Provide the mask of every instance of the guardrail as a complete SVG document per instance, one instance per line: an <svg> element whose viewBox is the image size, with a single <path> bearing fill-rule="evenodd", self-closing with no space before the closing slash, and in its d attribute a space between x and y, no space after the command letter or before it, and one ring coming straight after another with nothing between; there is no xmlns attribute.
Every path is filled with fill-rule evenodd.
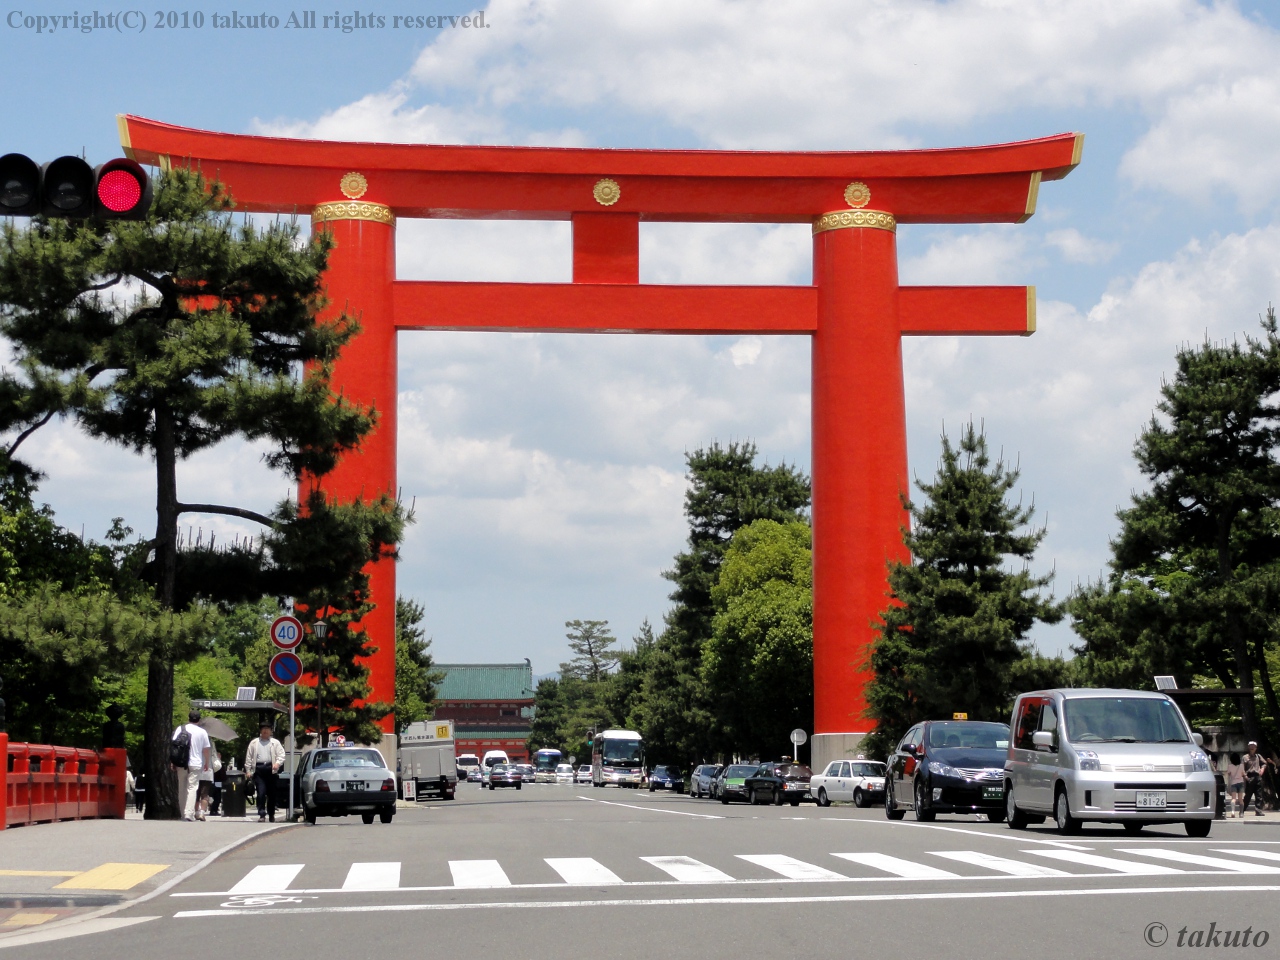
<svg viewBox="0 0 1280 960"><path fill-rule="evenodd" d="M127 752L121 748L110 748L99 751L69 747L24 743L10 743L6 733L0 734L0 830L13 826L62 820L105 818L124 819L126 803L125 776Z"/></svg>

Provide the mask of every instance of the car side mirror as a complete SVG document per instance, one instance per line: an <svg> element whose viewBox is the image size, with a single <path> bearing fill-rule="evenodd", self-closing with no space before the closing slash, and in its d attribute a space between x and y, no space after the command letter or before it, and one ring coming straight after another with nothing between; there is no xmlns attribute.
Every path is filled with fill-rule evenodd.
<svg viewBox="0 0 1280 960"><path fill-rule="evenodd" d="M1202 747L1204 742L1203 737L1200 733L1196 732L1192 732L1192 739L1197 747Z"/></svg>
<svg viewBox="0 0 1280 960"><path fill-rule="evenodd" d="M907 744L905 748L906 753L912 755L916 755L919 749L919 745L915 744Z"/></svg>
<svg viewBox="0 0 1280 960"><path fill-rule="evenodd" d="M1042 748L1047 751L1054 752L1054 734L1050 731L1035 731L1032 735L1032 743L1037 748Z"/></svg>

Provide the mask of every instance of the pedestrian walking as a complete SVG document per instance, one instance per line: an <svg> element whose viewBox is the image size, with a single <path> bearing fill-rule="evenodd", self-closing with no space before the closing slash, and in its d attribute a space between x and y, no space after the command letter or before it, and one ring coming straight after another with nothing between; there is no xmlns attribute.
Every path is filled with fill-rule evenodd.
<svg viewBox="0 0 1280 960"><path fill-rule="evenodd" d="M282 744L273 735L272 724L262 724L259 738L250 742L246 753L245 770L252 774L257 802L259 822L275 821L276 791L276 776L284 764L285 754Z"/></svg>
<svg viewBox="0 0 1280 960"><path fill-rule="evenodd" d="M1244 792L1241 810L1242 817L1252 797L1254 803L1256 816L1264 816L1261 806L1261 794L1263 775L1270 763L1267 759L1258 752L1258 745L1256 741L1249 741L1248 746L1248 751L1242 759L1242 765L1244 776Z"/></svg>
<svg viewBox="0 0 1280 960"><path fill-rule="evenodd" d="M147 783L148 775L144 770L138 774L134 786L134 799L136 812L141 813L143 812L146 800Z"/></svg>
<svg viewBox="0 0 1280 960"><path fill-rule="evenodd" d="M1229 817L1243 816L1242 798L1245 778L1240 754L1234 751L1228 755L1226 778L1228 807L1230 808Z"/></svg>
<svg viewBox="0 0 1280 960"><path fill-rule="evenodd" d="M197 820L197 805L201 772L209 767L212 747L210 739L206 731L198 725L201 718L199 710L191 710L188 716L188 723L178 726L172 737L170 751L170 762L177 773L179 804L184 822Z"/></svg>
<svg viewBox="0 0 1280 960"><path fill-rule="evenodd" d="M222 765L217 749L211 746L210 762L208 766L200 772L199 781L199 797L196 818L204 821L210 813L211 801L215 785L215 774L220 770Z"/></svg>

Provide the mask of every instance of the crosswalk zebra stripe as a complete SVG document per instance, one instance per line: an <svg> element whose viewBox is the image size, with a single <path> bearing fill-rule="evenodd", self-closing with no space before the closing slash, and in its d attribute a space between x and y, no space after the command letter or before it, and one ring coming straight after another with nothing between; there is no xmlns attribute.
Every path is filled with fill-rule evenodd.
<svg viewBox="0 0 1280 960"><path fill-rule="evenodd" d="M511 882L497 860L450 860L449 865L455 887L481 888L510 886Z"/></svg>
<svg viewBox="0 0 1280 960"><path fill-rule="evenodd" d="M737 855L738 858L765 868L779 874L787 879L800 880L842 880L850 878L833 871L784 855Z"/></svg>
<svg viewBox="0 0 1280 960"><path fill-rule="evenodd" d="M1280 867L1200 855L1183 851L1159 848L1128 848L1115 851L1125 854L1147 856L1164 860L1170 860L1183 864L1220 869L1237 873L1260 874L1280 874Z"/></svg>
<svg viewBox="0 0 1280 960"><path fill-rule="evenodd" d="M305 865L301 864L264 864L253 867L229 892L235 894L275 893L285 891Z"/></svg>
<svg viewBox="0 0 1280 960"><path fill-rule="evenodd" d="M917 879L955 879L957 874L928 865L884 854L867 852L869 853L834 853L833 856L884 871L896 876Z"/></svg>
<svg viewBox="0 0 1280 960"><path fill-rule="evenodd" d="M373 891L398 889L400 884L401 862L353 862L342 886L343 890Z"/></svg>
<svg viewBox="0 0 1280 960"><path fill-rule="evenodd" d="M1267 860L1280 861L1280 853L1254 849L1245 849L1233 848L1231 849L1215 849L1214 852L1248 856Z"/></svg>
<svg viewBox="0 0 1280 960"><path fill-rule="evenodd" d="M546 858L545 862L563 878L566 883L577 885L615 884L623 883L621 878L592 858Z"/></svg>
<svg viewBox="0 0 1280 960"><path fill-rule="evenodd" d="M1046 850L1039 849L1021 851L1021 852L1114 871L1131 875L1159 875L1183 873L1183 871L1155 864L1133 862L1076 851L1060 850Z"/></svg>
<svg viewBox="0 0 1280 960"><path fill-rule="evenodd" d="M1013 860L976 851L931 851L932 855L947 858L1013 876L1029 877L1046 876L1070 876L1068 872L1039 864Z"/></svg>
<svg viewBox="0 0 1280 960"><path fill-rule="evenodd" d="M720 882L731 881L735 878L718 869L688 856L660 856L639 858L653 865L678 881L694 883L701 882Z"/></svg>

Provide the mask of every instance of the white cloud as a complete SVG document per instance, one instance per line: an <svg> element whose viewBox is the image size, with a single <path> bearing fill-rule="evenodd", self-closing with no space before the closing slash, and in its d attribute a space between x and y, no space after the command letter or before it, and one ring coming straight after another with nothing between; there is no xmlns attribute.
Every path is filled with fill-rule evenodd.
<svg viewBox="0 0 1280 960"><path fill-rule="evenodd" d="M985 227L973 232L954 233L938 231L923 254L902 258L899 270L901 284L970 285L1012 283L1025 283L1033 262L1028 256L1029 237L1027 231L1011 225ZM902 230L925 230L929 228L909 227Z"/></svg>
<svg viewBox="0 0 1280 960"><path fill-rule="evenodd" d="M1092 264L1105 262L1115 256L1119 249L1119 244L1088 237L1075 228L1066 228L1048 232L1044 239L1046 244L1057 249L1065 261L1073 263Z"/></svg>

